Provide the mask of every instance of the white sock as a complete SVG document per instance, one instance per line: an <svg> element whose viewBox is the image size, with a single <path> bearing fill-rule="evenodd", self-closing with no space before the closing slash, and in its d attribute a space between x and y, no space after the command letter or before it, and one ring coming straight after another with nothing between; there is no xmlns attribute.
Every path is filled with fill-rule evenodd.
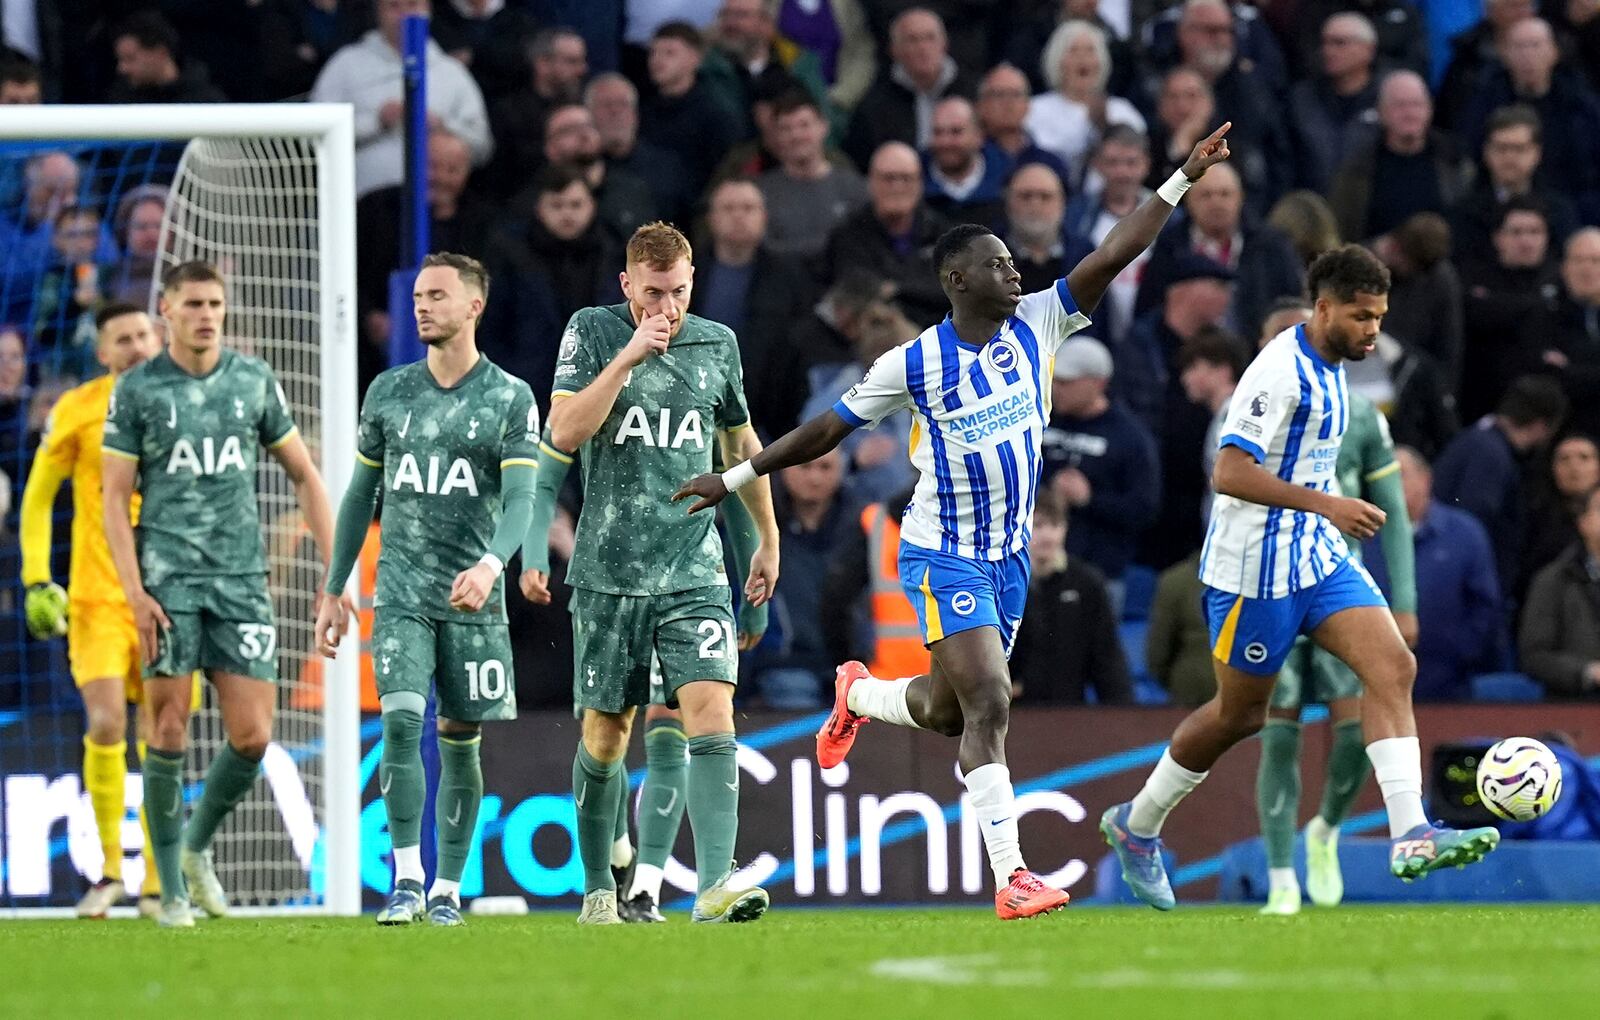
<svg viewBox="0 0 1600 1020"><path fill-rule="evenodd" d="M1419 739L1413 736L1381 739L1368 744L1366 750L1383 795L1387 811L1391 838L1395 838L1428 821L1421 799L1422 783Z"/></svg>
<svg viewBox="0 0 1600 1020"><path fill-rule="evenodd" d="M1025 866L1019 847L1018 825L1014 807L1014 794L1008 767L998 763L989 763L975 769L964 776L973 809L978 818L985 845L998 888L1003 888L1009 884L1012 872Z"/></svg>
<svg viewBox="0 0 1600 1020"><path fill-rule="evenodd" d="M619 898L630 900L641 892L647 892L653 901L659 904L661 887L663 882L663 870L659 867L641 862L635 867L630 888L625 891L619 889Z"/></svg>
<svg viewBox="0 0 1600 1020"><path fill-rule="evenodd" d="M408 847L393 847L393 859L396 884L402 880L411 880L421 884L426 882L420 852L420 845Z"/></svg>
<svg viewBox="0 0 1600 1020"><path fill-rule="evenodd" d="M634 848L628 835L624 834L613 842L611 850L610 862L613 867L624 868L633 860Z"/></svg>
<svg viewBox="0 0 1600 1020"><path fill-rule="evenodd" d="M847 699L847 705L852 711L870 718L902 726L918 728L907 703L907 692L913 677L907 677L894 680L865 679L852 684Z"/></svg>
<svg viewBox="0 0 1600 1020"><path fill-rule="evenodd" d="M1146 838L1157 836L1169 813L1207 776L1208 772L1193 772L1174 762L1169 749L1165 750L1156 767L1132 802L1128 822L1128 829L1135 837Z"/></svg>
<svg viewBox="0 0 1600 1020"><path fill-rule="evenodd" d="M1306 830L1307 839L1321 843L1336 841L1339 834L1339 826L1330 826L1319 814L1314 816L1307 825Z"/></svg>
<svg viewBox="0 0 1600 1020"><path fill-rule="evenodd" d="M448 897L459 905L460 901L459 890L460 882L436 878L428 894L429 899L442 896Z"/></svg>
<svg viewBox="0 0 1600 1020"><path fill-rule="evenodd" d="M1283 890L1290 890L1298 894L1299 886L1296 874L1292 867L1286 868L1269 868L1269 885L1271 893L1276 893Z"/></svg>

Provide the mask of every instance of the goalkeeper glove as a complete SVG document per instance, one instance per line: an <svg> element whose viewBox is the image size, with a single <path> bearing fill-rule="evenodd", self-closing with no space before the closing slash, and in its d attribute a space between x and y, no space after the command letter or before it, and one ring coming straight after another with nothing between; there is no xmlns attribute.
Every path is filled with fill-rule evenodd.
<svg viewBox="0 0 1600 1020"><path fill-rule="evenodd" d="M53 582L41 582L28 586L25 597L25 616L29 631L35 638L44 639L65 635L67 631L67 593L61 586Z"/></svg>

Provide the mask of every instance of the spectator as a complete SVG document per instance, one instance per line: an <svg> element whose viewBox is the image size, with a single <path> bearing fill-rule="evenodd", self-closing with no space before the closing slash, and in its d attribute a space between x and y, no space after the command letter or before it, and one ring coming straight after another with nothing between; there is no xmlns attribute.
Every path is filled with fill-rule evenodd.
<svg viewBox="0 0 1600 1020"><path fill-rule="evenodd" d="M12 55L0 60L0 105L36 105L43 102L42 82L38 64L19 55Z"/></svg>
<svg viewBox="0 0 1600 1020"><path fill-rule="evenodd" d="M1245 198L1241 180L1228 162L1214 168L1192 185L1184 203L1185 216L1175 217L1154 244L1139 286L1136 314L1143 314L1159 305L1172 276L1174 261L1185 251L1198 254L1233 271L1235 284L1224 322L1237 333L1248 333L1261 319L1268 303L1276 296L1300 292L1304 283L1304 268L1286 237L1274 228L1259 224L1245 214Z"/></svg>
<svg viewBox="0 0 1600 1020"><path fill-rule="evenodd" d="M1057 156L1067 167L1074 183L1082 179L1088 154L1103 131L1112 124L1127 125L1142 133L1146 128L1144 118L1128 100L1106 92L1111 70L1111 59L1104 31L1087 21L1069 20L1057 27L1051 35L1041 58L1041 69L1051 91L1033 97L1024 126L1041 147Z"/></svg>
<svg viewBox="0 0 1600 1020"><path fill-rule="evenodd" d="M741 136L740 123L745 114L724 108L704 80L700 70L705 53L705 40L698 30L683 22L670 22L657 29L649 46L649 74L656 91L645 103L640 136L656 145L676 153L689 172L690 190L695 195L704 190L719 162Z"/></svg>
<svg viewBox="0 0 1600 1020"><path fill-rule="evenodd" d="M1014 15L1009 18L1012 26L1005 50L1005 60L1013 67L1026 69L1029 86L1033 92L1042 92L1051 88L1043 68L1042 54L1055 30L1065 21L1078 20L1091 24L1103 33L1109 50L1111 71L1107 89L1112 95L1133 96L1138 90L1138 64L1133 48L1126 38L1128 26L1125 16L1120 30L1101 15L1098 0L1039 0L1033 17Z"/></svg>
<svg viewBox="0 0 1600 1020"><path fill-rule="evenodd" d="M1266 219L1268 225L1276 229L1286 237L1306 269L1318 255L1340 246L1341 241L1335 216L1325 200L1315 192L1301 189L1287 193L1273 206Z"/></svg>
<svg viewBox="0 0 1600 1020"><path fill-rule="evenodd" d="M982 154L985 162L999 167L1002 181L1009 180L1018 167L1028 163L1043 163L1056 173L1064 183L1070 176L1066 166L1058 157L1039 146L1024 126L1029 111L1030 97L1028 78L1019 70L1010 64L1002 64L988 71L978 89L976 112L985 138Z"/></svg>
<svg viewBox="0 0 1600 1020"><path fill-rule="evenodd" d="M835 108L844 112L852 111L871 87L877 74L877 44L868 28L861 0L778 0L778 30L787 38L811 51L817 58L824 78L829 85L829 99Z"/></svg>
<svg viewBox="0 0 1600 1020"><path fill-rule="evenodd" d="M1210 482L1219 450L1222 431L1233 394L1248 362L1246 350L1239 338L1219 328L1204 327L1188 340L1179 351L1176 364L1180 383L1188 400L1208 411L1212 418L1203 439L1200 475L1204 485L1199 523L1203 526L1208 520L1214 495Z"/></svg>
<svg viewBox="0 0 1600 1020"><path fill-rule="evenodd" d="M21 290L24 298L31 298L33 279L53 258L53 243L56 216L64 208L77 205L80 199L81 170L73 157L62 151L50 150L31 155L23 165L23 198L15 219L0 220L0 251L6 252L3 273L13 278L9 287L0 286L0 292L12 297L4 309L0 309L0 322L25 312L25 307L17 309L14 296ZM108 230L103 232L96 253L96 261L108 262L116 258L116 249Z"/></svg>
<svg viewBox="0 0 1600 1020"><path fill-rule="evenodd" d="M784 469L780 474L779 524L783 534L784 568L790 583L781 587L774 599L774 615L778 618L783 636L781 651L766 658L756 684L766 708L806 711L820 707L835 666L824 632L822 596L830 565L858 527L861 507L848 500L842 492L844 462L841 452L833 450L812 461Z"/></svg>
<svg viewBox="0 0 1600 1020"><path fill-rule="evenodd" d="M1197 143L1211 133L1223 121L1218 115L1210 82L1197 71L1180 65L1164 74L1159 88L1155 119L1150 124L1151 147L1154 158L1151 173L1146 182L1151 189L1157 188L1185 163Z"/></svg>
<svg viewBox="0 0 1600 1020"><path fill-rule="evenodd" d="M1542 133L1540 116L1530 106L1514 105L1499 108L1489 117L1482 148L1484 172L1452 210L1452 235L1456 249L1463 252L1480 252L1490 249L1496 213L1504 202L1513 197L1530 197L1545 210L1553 244L1562 245L1577 226L1577 211L1565 194L1545 185L1537 178L1542 159Z"/></svg>
<svg viewBox="0 0 1600 1020"><path fill-rule="evenodd" d="M0 517L0 539L4 538L12 506L18 505L34 441L30 418L35 392L28 382L27 340L16 326L0 325L0 508L5 511Z"/></svg>
<svg viewBox="0 0 1600 1020"><path fill-rule="evenodd" d="M1222 0L1230 16L1231 31L1222 33L1211 19L1203 19L1200 25L1211 30L1210 38L1202 34L1199 47L1191 40L1188 44L1191 50L1204 51L1208 43L1217 44L1222 34L1232 36L1227 50L1220 45L1210 45L1210 56L1222 67L1231 59L1251 71L1261 86L1276 99L1286 92L1289 79L1285 58L1272 28L1255 5L1245 0ZM1172 3L1153 18L1147 20L1141 33L1146 62L1159 71L1165 71L1175 63L1187 59L1185 29L1190 13L1186 2Z"/></svg>
<svg viewBox="0 0 1600 1020"><path fill-rule="evenodd" d="M1203 138L1223 120L1232 121L1229 142L1235 155L1230 164L1245 183L1258 214L1266 211L1287 186L1293 170L1293 156L1281 124L1280 79L1256 60L1241 57L1235 32L1235 11L1223 0L1186 0L1178 23L1177 40L1182 65L1197 73L1209 85L1219 116L1195 137Z"/></svg>
<svg viewBox="0 0 1600 1020"><path fill-rule="evenodd" d="M971 222L994 228L999 226L1003 208L1003 162L990 163L983 152L983 137L973 104L962 96L946 96L935 105L930 146L923 154L925 173L924 184L928 205L954 222Z"/></svg>
<svg viewBox="0 0 1600 1020"><path fill-rule="evenodd" d="M774 253L810 258L822 251L833 228L868 201L867 184L853 168L831 164L824 149L828 127L824 114L814 98L802 90L793 88L773 105L773 135L780 164L757 179L767 210L766 244Z"/></svg>
<svg viewBox="0 0 1600 1020"><path fill-rule="evenodd" d="M1589 493L1600 486L1600 449L1592 437L1574 432L1560 440L1553 448L1549 476L1535 490L1527 521L1522 564L1515 593L1522 594L1534 574L1557 558L1580 538L1576 523L1583 513Z"/></svg>
<svg viewBox="0 0 1600 1020"><path fill-rule="evenodd" d="M793 324L804 317L809 307L809 279L798 260L773 252L767 243L769 215L760 190L749 180L735 179L716 185L710 196L708 222L710 234L709 258L702 254L696 270L697 313L728 326L738 338L751 419L763 434L780 435L794 424L794 415L806 394L795 382L805 374L799 351L790 351L785 341Z"/></svg>
<svg viewBox="0 0 1600 1020"><path fill-rule="evenodd" d="M1522 668L1544 686L1548 695L1561 698L1592 696L1600 687L1600 488L1590 492L1577 525L1581 538L1558 559L1537 574L1530 589L1519 635Z"/></svg>
<svg viewBox="0 0 1600 1020"><path fill-rule="evenodd" d="M108 282L107 296L111 301L143 305L148 302L159 253L161 226L169 191L162 185L146 184L135 187L126 192L118 202L113 218L114 237L123 257L113 266Z"/></svg>
<svg viewBox="0 0 1600 1020"><path fill-rule="evenodd" d="M1600 229L1586 227L1573 234L1567 244L1561 271L1564 292L1557 346L1558 362L1573 410L1570 424L1575 430L1600 437Z"/></svg>
<svg viewBox="0 0 1600 1020"><path fill-rule="evenodd" d="M227 98L209 79L207 68L198 62L186 62L181 68L179 62L179 41L177 33L167 21L155 12L141 12L131 16L114 31L112 38L118 77L107 97L112 103L203 103L224 102Z"/></svg>
<svg viewBox="0 0 1600 1020"><path fill-rule="evenodd" d="M774 112L778 100L796 90L795 85L775 79L761 79L753 84L750 112L755 128L755 135L737 143L729 150L715 171L711 182L713 186L726 180L738 177L756 178L779 165ZM824 149L829 161L835 165L857 169L841 150L829 145Z"/></svg>
<svg viewBox="0 0 1600 1020"><path fill-rule="evenodd" d="M814 381L808 398L806 386L793 384L795 379L828 374L830 368L842 371L848 366L856 369L835 396L840 395L861 378L872 360L861 360L860 319L875 302L886 301L894 286L868 269L848 266L833 283L826 288L807 316L790 331L787 342L774 345L772 370L790 398L784 402L788 422L804 419L808 401L815 404L817 413L832 406L832 401L825 401L819 381ZM913 326L913 334L921 329Z"/></svg>
<svg viewBox="0 0 1600 1020"><path fill-rule="evenodd" d="M1491 70L1499 65L1500 57L1506 50L1509 29L1535 14L1535 0L1483 0L1483 19L1451 41L1452 53L1438 93L1439 123L1448 128L1457 128L1463 123L1463 115Z"/></svg>
<svg viewBox="0 0 1600 1020"><path fill-rule="evenodd" d="M1450 138L1432 127L1432 101L1423 78L1411 71L1395 71L1382 78L1377 105L1379 128L1353 144L1330 185L1330 202L1338 217L1341 235L1347 239L1367 239L1389 231L1419 211L1441 212L1459 201L1466 189L1467 172Z"/></svg>
<svg viewBox="0 0 1600 1020"><path fill-rule="evenodd" d="M844 144L845 153L860 167L868 164L888 141L899 142L919 149L926 146L931 136L934 103L948 93L969 97L976 94L976 83L960 70L948 52L948 41L941 18L924 8L911 8L900 13L889 27L891 64L878 78L854 110Z"/></svg>
<svg viewBox="0 0 1600 1020"><path fill-rule="evenodd" d="M652 190L643 178L611 165L602 152L599 132L592 114L580 103L557 105L551 110L543 133L545 138L544 161L550 165L568 165L580 171L599 204L598 216L601 223L619 242L628 238L637 227L658 217L659 211ZM512 207L519 212L529 214L532 203L526 193L513 198Z"/></svg>
<svg viewBox="0 0 1600 1020"><path fill-rule="evenodd" d="M487 176L497 195L510 195L523 186L528 176L544 164L545 124L553 108L578 102L588 70L587 48L584 38L571 28L555 27L539 31L527 46L526 80L493 102L490 118L498 154ZM633 119L637 130L637 110Z"/></svg>
<svg viewBox="0 0 1600 1020"><path fill-rule="evenodd" d="M323 0L266 0L260 5L257 21L261 99L272 101L301 98L310 92L321 69L337 50L357 40L365 29L368 13L364 4Z"/></svg>
<svg viewBox="0 0 1600 1020"><path fill-rule="evenodd" d="M363 393L366 384L387 365L391 324L388 313L389 275L400 266L402 207L407 200L402 187L397 185L372 192L357 202L356 221L361 242L357 258L357 296L365 342L358 347L358 373ZM440 129L428 135L428 197L431 249L462 253L481 260L487 257L491 235L499 220L499 211L469 186L471 171L470 151L465 142Z"/></svg>
<svg viewBox="0 0 1600 1020"><path fill-rule="evenodd" d="M1172 703L1181 706L1198 706L1210 701L1217 691L1209 629L1203 614L1204 587L1199 580L1200 551L1196 549L1187 557L1162 571L1158 576L1146 634L1145 661L1150 675L1167 690Z"/></svg>
<svg viewBox="0 0 1600 1020"><path fill-rule="evenodd" d="M859 526L846 537L829 569L822 594L822 622L832 662L843 662L856 659L866 663L872 676L896 678L926 674L930 667L930 658L915 611L901 586L897 561L900 542L900 523L914 490L909 486L885 500L867 505L860 515Z"/></svg>
<svg viewBox="0 0 1600 1020"><path fill-rule="evenodd" d="M1412 698L1417 701L1457 701L1471 698L1470 676L1493 666L1492 659L1503 635L1502 599L1488 534L1473 514L1442 504L1432 496L1433 477L1427 461L1410 447L1396 447L1408 517L1412 520L1418 605L1417 676ZM1368 541L1363 561L1386 595L1390 590L1386 561L1378 538Z"/></svg>
<svg viewBox="0 0 1600 1020"><path fill-rule="evenodd" d="M698 195L692 194L688 171L677 154L639 138L639 99L637 89L621 73L607 72L592 79L584 90L583 101L598 131L602 158L607 165L638 180L648 180L660 212L671 220L687 220Z"/></svg>
<svg viewBox="0 0 1600 1020"><path fill-rule="evenodd" d="M356 144L356 185L358 196L402 182L404 104L401 97L404 72L400 49L402 25L406 16L429 14L430 0L376 0L377 27L335 53L320 73L311 91L312 102L348 102L354 107ZM483 98L467 69L430 39L426 50L428 123L431 127L442 128L466 142L473 155L473 166L482 166L494 151Z"/></svg>
<svg viewBox="0 0 1600 1020"><path fill-rule="evenodd" d="M1085 186L1066 208L1066 233L1077 242L1075 254L1098 248L1113 228L1152 195L1143 184L1150 166L1148 142L1144 135L1131 127L1119 124L1108 127L1096 147ZM1096 329L1115 346L1122 344L1133 322L1140 281L1148 266L1149 251L1139 254L1111 283L1097 312Z"/></svg>
<svg viewBox="0 0 1600 1020"><path fill-rule="evenodd" d="M1298 166L1297 185L1323 194L1328 190L1332 174L1347 153L1354 127L1359 123L1375 123L1378 83L1374 72L1378 37L1372 21L1357 11L1346 11L1329 16L1320 28L1320 54L1314 65L1321 69L1318 75L1295 82L1289 95L1288 120Z"/></svg>
<svg viewBox="0 0 1600 1020"><path fill-rule="evenodd" d="M529 61L528 47L539 28L538 20L521 5L500 0L449 0L434 11L429 33L446 52L469 69L489 104L517 89L526 81Z"/></svg>
<svg viewBox="0 0 1600 1020"><path fill-rule="evenodd" d="M1552 352L1558 350L1557 330L1560 289L1559 267L1550 257L1548 227L1543 208L1530 198L1515 197L1500 205L1494 224L1492 254L1465 262L1462 269L1464 357L1459 407L1464 418L1470 421L1494 408L1509 382L1524 374L1545 370Z"/></svg>
<svg viewBox="0 0 1600 1020"><path fill-rule="evenodd" d="M1470 145L1484 144L1486 123L1494 110L1513 103L1528 105L1537 113L1544 128L1543 160L1550 178L1581 202L1593 203L1600 175L1600 102L1579 70L1561 65L1561 55L1549 23L1531 16L1515 23L1506 31L1500 66L1491 67L1480 82L1457 128Z"/></svg>
<svg viewBox="0 0 1600 1020"><path fill-rule="evenodd" d="M1567 413L1567 401L1558 384L1546 377L1531 376L1516 379L1501 399L1496 411L1454 437L1434 464L1434 495L1444 505L1459 507L1476 516L1491 538L1500 590L1510 591L1517 575L1526 518L1526 498L1523 491L1524 464L1534 452L1549 442Z"/></svg>
<svg viewBox="0 0 1600 1020"><path fill-rule="evenodd" d="M1104 574L1115 619L1120 619L1125 590L1124 576L1142 532L1155 519L1160 499L1160 471L1155 442L1146 426L1107 393L1113 370L1112 355L1100 342L1084 336L1062 346L1055 359L1051 392L1051 417L1042 440L1041 484L1061 498L1074 517L1066 551L1092 564Z"/></svg>
<svg viewBox="0 0 1600 1020"><path fill-rule="evenodd" d="M83 380L103 373L96 357L98 339L93 315L103 301L110 268L95 262L95 252L102 225L99 213L89 206L69 206L58 211L54 230L52 263L39 278L35 293L32 326L33 342L43 355L39 369L42 378L68 378Z"/></svg>
<svg viewBox="0 0 1600 1020"><path fill-rule="evenodd" d="M739 133L742 138L752 134L753 126L748 119L754 95L775 87L781 91L799 87L813 98L826 126L830 119L825 107L828 99L819 59L809 51L780 35L777 23L777 4L770 0L723 0L711 33L714 44L708 51L701 71L713 92L743 119Z"/></svg>
<svg viewBox="0 0 1600 1020"><path fill-rule="evenodd" d="M1012 697L1030 705L1084 704L1092 690L1094 703L1109 705L1133 704L1132 680L1119 636L1115 598L1108 595L1108 585L1097 568L1071 552L1068 513L1059 496L1042 491L1035 506L1029 549L1032 572L1025 613L1016 635L1011 659Z"/></svg>
<svg viewBox="0 0 1600 1020"><path fill-rule="evenodd" d="M1462 319L1462 282L1450 257L1452 237L1447 221L1437 213L1426 212L1413 215L1393 230L1373 240L1372 249L1392 272L1389 309L1382 326L1408 350L1425 354L1436 364L1448 395L1459 391L1462 368L1464 325ZM1419 448L1425 457L1435 456L1439 450L1407 439L1396 440Z"/></svg>
<svg viewBox="0 0 1600 1020"><path fill-rule="evenodd" d="M1368 26L1362 34L1377 60L1389 68L1404 68L1426 76L1431 64L1422 9L1408 0L1300 0L1294 11L1294 22L1297 27L1296 60L1302 71L1322 65L1328 54L1328 25L1342 14L1359 16Z"/></svg>
<svg viewBox="0 0 1600 1020"><path fill-rule="evenodd" d="M1160 306L1142 314L1115 355L1118 381L1112 392L1140 417L1153 434L1162 435L1167 430L1166 415L1173 387L1169 368L1184 344L1206 326L1224 326L1232 300L1233 270L1195 251L1178 249L1163 272L1165 281Z"/></svg>
<svg viewBox="0 0 1600 1020"><path fill-rule="evenodd" d="M1006 241L1011 251L1016 269L1021 274L1023 294L1034 293L1048 289L1071 268L1065 264L1062 226L1065 209L1063 179L1043 164L1031 163L1020 166L1011 177L1006 189Z"/></svg>
<svg viewBox="0 0 1600 1020"><path fill-rule="evenodd" d="M950 223L923 203L922 176L919 158L909 146L899 142L886 142L873 157L868 170L869 204L837 226L830 237L824 257L825 272L831 277L846 269L866 271L894 283L897 298L914 324L923 328L939 320L949 308L932 263L932 247Z"/></svg>
<svg viewBox="0 0 1600 1020"><path fill-rule="evenodd" d="M580 308L621 301L617 270L622 261L621 243L598 223L597 203L582 171L569 165L556 164L542 170L534 187L538 191L532 219L516 224L494 239L489 259L495 294L486 309L480 343L485 353L506 370L528 382L541 401L551 392L559 339L572 315Z"/></svg>

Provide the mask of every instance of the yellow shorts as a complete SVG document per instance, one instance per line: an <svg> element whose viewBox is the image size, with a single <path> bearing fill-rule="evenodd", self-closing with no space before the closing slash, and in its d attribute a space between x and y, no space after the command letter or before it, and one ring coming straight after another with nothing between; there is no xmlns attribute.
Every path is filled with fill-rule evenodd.
<svg viewBox="0 0 1600 1020"><path fill-rule="evenodd" d="M76 685L81 688L87 683L108 678L122 678L127 702L135 705L143 701L142 661L138 633L133 621L131 610L124 603L70 603L68 614L68 648L70 668ZM195 672L190 710L199 709L201 702L201 674Z"/></svg>
<svg viewBox="0 0 1600 1020"><path fill-rule="evenodd" d="M137 703L142 700L141 657L138 633L129 606L117 603L72 603L68 613L68 647L70 666L75 682L80 688L89 682L110 678L123 678L128 702Z"/></svg>

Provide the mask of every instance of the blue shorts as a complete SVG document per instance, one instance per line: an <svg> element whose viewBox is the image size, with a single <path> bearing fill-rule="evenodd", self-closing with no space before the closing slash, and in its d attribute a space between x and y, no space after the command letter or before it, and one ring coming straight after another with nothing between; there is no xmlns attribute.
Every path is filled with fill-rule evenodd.
<svg viewBox="0 0 1600 1020"><path fill-rule="evenodd" d="M1214 658L1241 671L1268 677L1280 671L1298 635L1311 633L1332 615L1346 609L1369 606L1387 608L1386 601L1366 570L1354 559L1347 559L1319 583L1291 595L1274 599L1257 599L1205 587L1204 604Z"/></svg>
<svg viewBox="0 0 1600 1020"><path fill-rule="evenodd" d="M902 542L899 549L898 564L901 583L918 616L926 646L953 634L985 626L997 628L1006 654L1009 658L1025 608L1032 565L1025 549L998 561L978 560L927 549Z"/></svg>

